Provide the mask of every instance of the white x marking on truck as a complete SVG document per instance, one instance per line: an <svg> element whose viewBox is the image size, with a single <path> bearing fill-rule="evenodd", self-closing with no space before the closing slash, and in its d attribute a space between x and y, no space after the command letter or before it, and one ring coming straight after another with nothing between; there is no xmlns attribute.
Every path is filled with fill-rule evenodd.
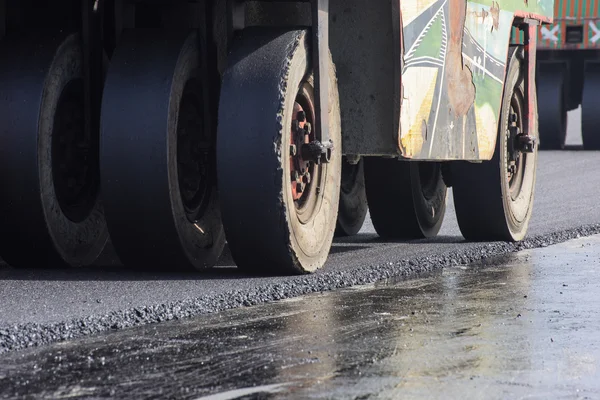
<svg viewBox="0 0 600 400"><path fill-rule="evenodd" d="M558 41L558 39L557 34L560 28L560 25L556 25L550 30L544 26L541 27L541 32L544 40Z"/></svg>
<svg viewBox="0 0 600 400"><path fill-rule="evenodd" d="M599 29L594 21L590 21L589 24L589 26L591 30L594 34L590 39L592 43L596 43L599 39L600 41L600 27Z"/></svg>

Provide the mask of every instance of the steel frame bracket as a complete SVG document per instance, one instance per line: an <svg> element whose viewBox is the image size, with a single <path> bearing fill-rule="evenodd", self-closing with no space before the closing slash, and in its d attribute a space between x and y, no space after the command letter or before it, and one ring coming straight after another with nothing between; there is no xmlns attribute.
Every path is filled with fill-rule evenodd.
<svg viewBox="0 0 600 400"><path fill-rule="evenodd" d="M332 152L335 146L340 146L340 143L332 143L330 138L329 129L329 78L328 68L329 54L329 0L311 0L312 20L312 59L315 87L315 110L317 117L314 126L321 143L331 147ZM329 157L324 157L322 162L329 163Z"/></svg>
<svg viewBox="0 0 600 400"><path fill-rule="evenodd" d="M524 36L525 58L527 65L524 82L526 93L528 109L527 118L526 130L523 134L536 138L538 134L537 120L536 116L537 110L537 105L533 100L536 99L536 87L535 85L536 69L537 36L538 24L526 24L524 31Z"/></svg>

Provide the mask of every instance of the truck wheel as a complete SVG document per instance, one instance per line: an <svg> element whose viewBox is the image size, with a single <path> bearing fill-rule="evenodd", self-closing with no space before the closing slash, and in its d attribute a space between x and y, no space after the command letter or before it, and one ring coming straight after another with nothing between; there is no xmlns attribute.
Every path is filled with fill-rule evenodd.
<svg viewBox="0 0 600 400"><path fill-rule="evenodd" d="M368 211L368 207L365 188L364 165L364 158L361 158L358 164L353 165L344 160L342 163L342 169L341 186L337 224L336 229L336 236L352 236L357 234L362 227Z"/></svg>
<svg viewBox="0 0 600 400"><path fill-rule="evenodd" d="M392 239L410 239L429 238L437 235L442 225L445 213L447 188L442 178L441 163L431 162L399 161L394 159L369 157L365 159L366 189L367 197L370 209L370 215L375 229L380 237Z"/></svg>
<svg viewBox="0 0 600 400"><path fill-rule="evenodd" d="M567 126L567 111L564 99L564 71L561 65L545 64L541 64L537 73L537 92L538 96L540 148L550 150L558 150L564 148L566 138Z"/></svg>
<svg viewBox="0 0 600 400"><path fill-rule="evenodd" d="M314 125L315 119L313 80L309 65L309 34L305 30L290 31L285 33L250 30L245 30L234 45L223 80L219 110L219 125L217 139L217 167L223 222L232 255L239 268L255 273L293 274L314 271L325 263L332 243L338 211L342 155L339 101L335 72L332 60L328 71L330 79L329 107L329 133L334 146L329 163L317 164L304 160L301 144L320 140L319 132L309 129L309 124Z"/></svg>
<svg viewBox="0 0 600 400"><path fill-rule="evenodd" d="M207 120L207 100L204 96L197 35L156 30L132 30L124 33L114 54L105 85L101 118L101 175L107 222L113 245L121 261L129 266L147 269L199 269L213 267L224 248L225 238L221 222L216 188L215 143L214 133Z"/></svg>
<svg viewBox="0 0 600 400"><path fill-rule="evenodd" d="M98 196L99 186L97 133L85 132L84 117L83 61L79 37L73 34L68 36L35 36L17 39L4 39L0 44L0 165L1 209L0 254L5 261L15 267L33 267L78 266L91 264L104 248L108 237L102 206Z"/></svg>
<svg viewBox="0 0 600 400"><path fill-rule="evenodd" d="M584 85L582 103L582 136L584 149L589 150L600 150L600 63L589 63L587 66L584 79Z"/></svg>
<svg viewBox="0 0 600 400"><path fill-rule="evenodd" d="M499 125L498 137L494 154L492 160L479 163L457 162L452 165L453 193L458 224L463 235L467 240L496 240L517 241L523 239L526 234L533 206L537 161L537 147L530 153L519 152L516 144L516 133L523 130L526 108L522 72L522 57L519 50L511 52L504 90Z"/></svg>

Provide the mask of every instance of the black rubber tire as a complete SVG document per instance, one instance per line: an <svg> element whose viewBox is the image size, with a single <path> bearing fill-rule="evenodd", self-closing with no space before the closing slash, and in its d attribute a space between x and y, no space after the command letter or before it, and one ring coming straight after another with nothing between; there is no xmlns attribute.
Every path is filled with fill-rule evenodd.
<svg viewBox="0 0 600 400"><path fill-rule="evenodd" d="M97 159L98 146L91 142L88 155L74 147L61 147L60 143L69 145L80 141L83 136L83 62L79 36L75 34L50 34L16 38L6 37L0 44L0 175L1 196L0 201L2 228L0 232L0 256L12 266L45 268L88 265L94 262L105 246L108 237L102 205L99 199L99 179ZM85 170L79 177L83 183L79 195L67 196L62 185L75 175L60 174L62 170L76 175ZM82 163L75 166L66 161L76 155ZM60 151L65 151L69 158L59 158ZM61 163L63 170L57 169Z"/></svg>
<svg viewBox="0 0 600 400"><path fill-rule="evenodd" d="M319 186L311 185L311 207L302 211L295 206L290 183L291 169L289 161L291 124L294 102L302 87L311 92L312 78L309 67L310 51L310 36L306 30L283 31L247 29L239 35L230 54L229 65L224 75L219 110L219 124L217 146L217 166L223 221L232 255L238 267L251 273L268 274L292 274L312 272L324 265L332 243L336 223L340 189L341 167L341 129L338 92L334 66L330 58L329 133L335 147L330 162L322 165L311 181Z"/></svg>
<svg viewBox="0 0 600 400"><path fill-rule="evenodd" d="M536 78L539 116L539 145L541 150L559 150L564 148L566 138L567 126L567 110L565 101L564 86L564 69L561 64L540 64Z"/></svg>
<svg viewBox="0 0 600 400"><path fill-rule="evenodd" d="M583 147L587 150L600 150L600 63L587 63L585 72L582 105L582 115L581 113Z"/></svg>
<svg viewBox="0 0 600 400"><path fill-rule="evenodd" d="M342 171L340 197L338 211L337 225L335 235L339 237L350 236L356 235L362 227L368 211L368 206L365 187L364 164L364 160L362 157L357 164L353 165L349 163L344 159L342 162Z"/></svg>
<svg viewBox="0 0 600 400"><path fill-rule="evenodd" d="M388 158L370 157L365 159L366 190L371 219L375 229L379 236L386 239L418 239L436 237L443 223L446 207L447 188L442 178L441 164L432 162L402 161Z"/></svg>
<svg viewBox="0 0 600 400"><path fill-rule="evenodd" d="M125 265L141 269L188 270L209 268L215 265L224 247L225 239L219 212L214 163L214 133L204 117L207 108L201 84L201 69L198 37L195 33L158 30L134 30L124 32L113 57L106 81L101 114L101 173L107 223L116 253ZM195 215L186 212L184 196L181 191L179 166L188 158L195 160L199 171L206 171L205 175L197 179L198 186L205 185L198 208ZM197 135L188 135L190 139L205 141L209 149L203 162L194 159L191 149L178 142L178 138L190 130ZM185 121L180 120L182 110L194 110Z"/></svg>
<svg viewBox="0 0 600 400"><path fill-rule="evenodd" d="M524 97L522 66L523 61L522 50L511 48L502 102L498 134L495 150L492 160L479 163L457 162L452 164L453 192L456 213L459 226L463 235L467 240L478 241L496 240L509 241L519 241L525 237L532 212L534 198L537 162L537 145L533 153L522 153L522 179L514 198L510 192L507 155L507 137L508 121L513 93L518 90L518 96ZM518 116L518 121L523 122L522 116Z"/></svg>

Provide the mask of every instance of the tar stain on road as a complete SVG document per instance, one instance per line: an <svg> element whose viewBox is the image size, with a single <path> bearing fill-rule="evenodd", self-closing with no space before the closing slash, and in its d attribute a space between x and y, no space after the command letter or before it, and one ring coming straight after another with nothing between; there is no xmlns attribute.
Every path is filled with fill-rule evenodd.
<svg viewBox="0 0 600 400"><path fill-rule="evenodd" d="M599 398L600 387L600 235L545 248L510 254L474 265L450 267L434 275L406 282L389 282L314 295L248 308L231 310L207 317L142 327L0 356L0 398L185 398L194 399L313 398L512 398L532 395L539 398Z"/></svg>

